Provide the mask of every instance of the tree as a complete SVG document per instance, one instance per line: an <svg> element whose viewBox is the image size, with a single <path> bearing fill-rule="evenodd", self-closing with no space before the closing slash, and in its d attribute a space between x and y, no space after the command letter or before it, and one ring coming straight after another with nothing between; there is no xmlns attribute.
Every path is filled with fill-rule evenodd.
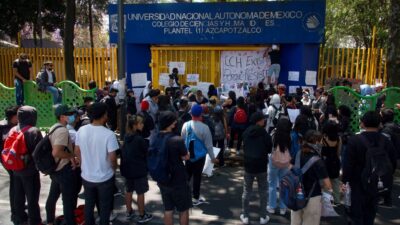
<svg viewBox="0 0 400 225"><path fill-rule="evenodd" d="M389 35L388 42L389 42L387 58L387 68L388 86L400 86L400 1L396 0L392 0L390 5L389 28Z"/></svg>
<svg viewBox="0 0 400 225"><path fill-rule="evenodd" d="M354 42L355 47L370 47L371 43L371 36L373 27L377 26L377 43L378 47L383 47L387 46L388 28L388 24L389 0L354 0L350 1L346 0L327 0L326 15L326 46L336 47L345 45L346 40L353 44Z"/></svg>
<svg viewBox="0 0 400 225"><path fill-rule="evenodd" d="M68 80L75 81L74 56L73 54L74 50L74 35L75 17L75 13L76 7L75 0L66 0L66 13L64 31L64 54L65 68L66 76Z"/></svg>

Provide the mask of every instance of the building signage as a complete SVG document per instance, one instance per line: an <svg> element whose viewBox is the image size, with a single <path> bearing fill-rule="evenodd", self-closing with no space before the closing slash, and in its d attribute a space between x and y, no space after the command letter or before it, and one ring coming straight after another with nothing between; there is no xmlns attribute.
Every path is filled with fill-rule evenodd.
<svg viewBox="0 0 400 225"><path fill-rule="evenodd" d="M315 1L285 2L226 3L156 4L136 4L126 5L124 9L126 34L125 39L127 43L158 44L250 44L277 43L321 43L324 37L325 9L325 1ZM110 21L109 25L110 31L110 43L117 43L118 35L117 5L109 5L109 11Z"/></svg>

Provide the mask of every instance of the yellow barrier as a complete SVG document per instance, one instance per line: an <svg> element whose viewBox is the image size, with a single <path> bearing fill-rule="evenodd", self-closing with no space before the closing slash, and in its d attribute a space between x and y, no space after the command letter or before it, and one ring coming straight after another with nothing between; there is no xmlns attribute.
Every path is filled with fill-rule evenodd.
<svg viewBox="0 0 400 225"><path fill-rule="evenodd" d="M75 74L76 80L83 89L88 89L88 82L94 79L99 87L103 87L106 80L114 80L118 78L117 69L117 48L75 48L74 52ZM13 62L18 56L22 52L27 54L32 63L32 71L31 78L33 81L45 61L50 60L53 62L56 76L58 81L66 80L66 76L64 64L63 48L0 48L0 70L1 74L0 78L0 82L8 86L13 87L13 75L12 66Z"/></svg>

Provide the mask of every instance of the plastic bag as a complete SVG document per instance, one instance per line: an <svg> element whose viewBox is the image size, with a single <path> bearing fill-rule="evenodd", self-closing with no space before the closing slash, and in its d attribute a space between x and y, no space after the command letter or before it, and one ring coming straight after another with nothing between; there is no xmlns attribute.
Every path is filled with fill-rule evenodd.
<svg viewBox="0 0 400 225"><path fill-rule="evenodd" d="M321 207L321 217L335 217L339 216L334 209L331 200L332 202L333 198L331 194L323 192L321 202L322 202Z"/></svg>
<svg viewBox="0 0 400 225"><path fill-rule="evenodd" d="M214 165L211 161L211 159L209 155L207 153L206 158L206 159L203 169L203 174L205 174L209 177L211 177L213 175L213 171ZM221 149L219 148L213 147L214 156L215 156L216 158L219 153Z"/></svg>

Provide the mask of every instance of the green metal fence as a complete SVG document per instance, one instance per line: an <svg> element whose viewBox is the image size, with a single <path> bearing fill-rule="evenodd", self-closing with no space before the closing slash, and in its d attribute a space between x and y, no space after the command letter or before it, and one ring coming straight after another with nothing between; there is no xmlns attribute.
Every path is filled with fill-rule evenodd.
<svg viewBox="0 0 400 225"><path fill-rule="evenodd" d="M333 88L327 91L333 94L335 98L335 102L337 106L344 105L348 106L352 110L351 119L351 123L350 125L353 132L359 131L359 122L362 115L366 112L372 110L376 110L378 99L381 95L386 95L386 99L384 103L386 108L393 108L395 112L395 120L398 124L400 121L400 112L394 104L400 103L400 88L392 87L385 89L381 92L370 96L363 96L348 87L339 86Z"/></svg>
<svg viewBox="0 0 400 225"><path fill-rule="evenodd" d="M43 130L46 130L53 125L56 121L54 110L52 97L50 93L44 92L39 91L37 86L35 82L31 81L24 82L24 104L32 106L36 108L38 113L37 127L39 127ZM83 97L88 96L95 98L95 89L89 90L82 89L74 83L70 81L63 81L59 83L58 82L57 87L61 88L63 92L62 97L62 103L70 106L71 107L77 107L83 105ZM2 114L7 107L11 106L16 105L15 88L11 88L7 87L0 83L0 119L2 116Z"/></svg>

